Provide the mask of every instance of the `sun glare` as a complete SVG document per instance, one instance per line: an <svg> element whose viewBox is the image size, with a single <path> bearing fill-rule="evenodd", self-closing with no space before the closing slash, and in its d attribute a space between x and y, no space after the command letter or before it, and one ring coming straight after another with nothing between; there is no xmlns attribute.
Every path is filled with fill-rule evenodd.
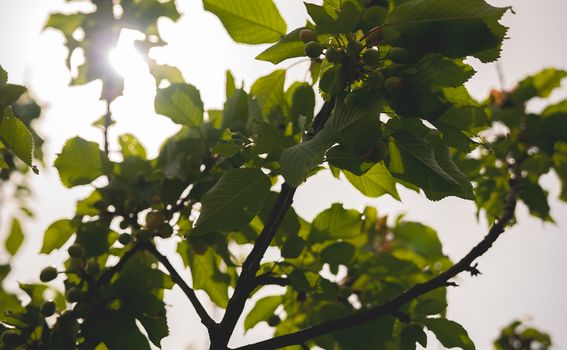
<svg viewBox="0 0 567 350"><path fill-rule="evenodd" d="M136 49L134 45L135 40L144 39L144 35L138 31L133 30L123 29L121 32L116 48L110 51L109 58L111 65L115 70L127 80L130 80L135 83L136 77L139 77L144 74L147 74L148 69L147 64L141 54Z"/></svg>

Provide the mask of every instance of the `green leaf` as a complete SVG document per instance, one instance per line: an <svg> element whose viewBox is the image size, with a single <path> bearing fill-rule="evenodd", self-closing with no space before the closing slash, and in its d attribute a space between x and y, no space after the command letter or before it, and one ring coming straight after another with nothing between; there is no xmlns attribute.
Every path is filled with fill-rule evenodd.
<svg viewBox="0 0 567 350"><path fill-rule="evenodd" d="M561 80L567 76L567 71L552 68L548 68L532 76L523 79L511 93L511 97L514 102L521 104L535 97L548 97L553 90L561 85Z"/></svg>
<svg viewBox="0 0 567 350"><path fill-rule="evenodd" d="M50 15L46 24L45 29L50 27L59 30L63 33L66 38L72 37L72 35L76 29L80 27L86 15L82 13L68 14L55 13Z"/></svg>
<svg viewBox="0 0 567 350"><path fill-rule="evenodd" d="M28 166L32 166L33 142L33 137L30 131L21 120L14 115L11 108L4 109L2 118L0 118L0 141Z"/></svg>
<svg viewBox="0 0 567 350"><path fill-rule="evenodd" d="M447 147L442 144L436 137L431 137L429 143L404 131L398 131L394 133L395 142L390 142L389 149L389 168L394 176L420 187L430 200L439 200L448 196L457 196L466 199L475 199L469 179L456 167Z"/></svg>
<svg viewBox="0 0 567 350"><path fill-rule="evenodd" d="M234 131L243 130L247 124L249 111L249 101L248 95L245 91L241 89L237 89L230 98L228 98L224 105L223 116L221 125L221 129L226 129L228 128Z"/></svg>
<svg viewBox="0 0 567 350"><path fill-rule="evenodd" d="M24 235L22 230L21 225L18 219L14 218L12 221L10 232L4 244L7 252L12 256L16 254L24 240Z"/></svg>
<svg viewBox="0 0 567 350"><path fill-rule="evenodd" d="M287 25L272 0L203 0L205 10L209 11L217 15L233 40L240 43L251 44L273 43L286 33Z"/></svg>
<svg viewBox="0 0 567 350"><path fill-rule="evenodd" d="M267 321L270 316L274 315L275 311L282 302L282 296L269 296L258 300L252 310L248 314L245 319L244 324L245 332L252 328L258 323L263 321Z"/></svg>
<svg viewBox="0 0 567 350"><path fill-rule="evenodd" d="M52 223L46 230L44 234L43 244L40 253L43 254L48 254L64 245L76 230L78 225L71 220L65 219L61 219Z"/></svg>
<svg viewBox="0 0 567 350"><path fill-rule="evenodd" d="M443 318L427 318L422 321L429 330L434 333L441 344L448 348L458 347L464 350L475 350L475 346L473 342L469 337L465 329L457 323Z"/></svg>
<svg viewBox="0 0 567 350"><path fill-rule="evenodd" d="M285 70L277 70L268 75L260 78L252 85L250 92L256 98L264 117L267 117L272 109L273 108L282 104L284 97L283 87L285 82L286 72Z"/></svg>
<svg viewBox="0 0 567 350"><path fill-rule="evenodd" d="M407 325L404 325L400 334L400 350L416 350L416 343L418 343L425 348L427 345L427 336L422 327L416 324L411 324Z"/></svg>
<svg viewBox="0 0 567 350"><path fill-rule="evenodd" d="M527 179L523 179L520 186L521 190L519 194L520 199L529 207L530 214L541 219L545 221L554 222L550 215L550 209L549 204L547 198L548 194L536 181L535 183Z"/></svg>
<svg viewBox="0 0 567 350"><path fill-rule="evenodd" d="M172 288L173 284L168 275L159 270L155 264L155 258L146 252L135 254L123 267L113 286L118 295L121 300L121 309L133 316L139 321L147 332L150 339L156 346L160 345L161 340L169 334L167 320L164 316L166 312L163 300L163 290Z"/></svg>
<svg viewBox="0 0 567 350"><path fill-rule="evenodd" d="M95 344L102 342L110 349L139 350L150 350L151 348L146 337L140 331L136 323L136 319L132 316L121 310L109 310L102 308L99 312L93 313L93 315L87 318L81 328L86 330L80 334L85 337L87 341Z"/></svg>
<svg viewBox="0 0 567 350"><path fill-rule="evenodd" d="M280 158L281 172L287 182L292 186L297 187L302 183L306 176L312 169L323 161L325 153L338 139L342 132L363 119L378 115L382 109L382 101L376 98L371 96L366 92L356 92L349 95L345 102L339 101L333 111L331 116L322 130L311 139L294 146L288 148L283 151Z"/></svg>
<svg viewBox="0 0 567 350"><path fill-rule="evenodd" d="M561 188L560 199L567 202L567 143L560 143L555 145L555 149L553 155L554 168L556 173L560 180L561 184Z"/></svg>
<svg viewBox="0 0 567 350"><path fill-rule="evenodd" d="M300 237L296 236L292 236L286 240L281 250L282 257L292 259L297 258L301 253L305 247L306 243L304 239Z"/></svg>
<svg viewBox="0 0 567 350"><path fill-rule="evenodd" d="M188 248L185 255L189 266L190 266L193 284L193 288L196 289L204 290L215 304L220 307L225 308L228 302L228 289L230 280L229 276L220 272L215 254L213 249L208 249L203 253L197 253L192 249ZM180 243L178 250L183 249L183 245Z"/></svg>
<svg viewBox="0 0 567 350"><path fill-rule="evenodd" d="M0 88L4 87L6 85L8 77L8 73L0 66Z"/></svg>
<svg viewBox="0 0 567 350"><path fill-rule="evenodd" d="M306 83L299 83L293 91L290 106L290 113L294 119L298 119L301 115L306 117L306 122L310 122L313 117L315 105L315 94L313 90L312 86Z"/></svg>
<svg viewBox="0 0 567 350"><path fill-rule="evenodd" d="M235 92L236 90L235 79L230 70L226 70L226 84L225 89L226 97L227 99L231 97Z"/></svg>
<svg viewBox="0 0 567 350"><path fill-rule="evenodd" d="M151 75L156 79L156 85L159 85L164 79L170 83L184 83L184 79L181 71L177 68L169 65L163 64L157 64L156 61L146 57L150 71Z"/></svg>
<svg viewBox="0 0 567 350"><path fill-rule="evenodd" d="M328 11L325 7L317 5L310 3L304 2L307 12L312 19L316 25L316 32L319 34L339 34L340 30L336 24L336 19L330 14L335 11ZM332 14L335 16L337 15L334 13Z"/></svg>
<svg viewBox="0 0 567 350"><path fill-rule="evenodd" d="M304 50L305 44L299 39L299 32L305 28L302 27L282 36L279 41L266 49L256 56L256 60L268 61L277 64L287 59L297 57L302 57L305 55Z"/></svg>
<svg viewBox="0 0 567 350"><path fill-rule="evenodd" d="M351 243L345 242L339 242L326 246L321 252L321 261L333 265L347 265L353 258L355 254L356 249Z"/></svg>
<svg viewBox="0 0 567 350"><path fill-rule="evenodd" d="M124 157L128 157L132 156L137 157L144 159L147 157L145 148L141 143L134 135L128 133L119 136L119 145L120 143L122 153Z"/></svg>
<svg viewBox="0 0 567 350"><path fill-rule="evenodd" d="M11 84L7 84L0 88L0 110L14 103L19 99L22 94L26 92L26 88L22 86L18 85Z"/></svg>
<svg viewBox="0 0 567 350"><path fill-rule="evenodd" d="M395 199L400 200L400 198L395 185L395 180L390 172L383 162L381 162L374 165L371 169L361 176L358 176L348 171L344 170L343 171L348 181L363 194L369 197L378 197L388 193Z"/></svg>
<svg viewBox="0 0 567 350"><path fill-rule="evenodd" d="M396 239L393 242L395 246L410 249L422 256L429 259L436 259L444 257L441 243L435 230L427 226L417 222L402 222L395 226L393 231Z"/></svg>
<svg viewBox="0 0 567 350"><path fill-rule="evenodd" d="M219 230L232 230L237 229L245 225L259 212L268 196L271 185L269 180L265 174L258 169L239 169L224 174L214 187L203 196L201 213L196 223L195 228L191 231L191 235L200 235Z"/></svg>
<svg viewBox="0 0 567 350"><path fill-rule="evenodd" d="M325 128L313 138L299 144L285 149L280 158L281 172L289 186L297 187L303 182L307 174L316 166L323 162L325 153L337 140L338 136L335 130Z"/></svg>
<svg viewBox="0 0 567 350"><path fill-rule="evenodd" d="M309 238L310 241L322 241L332 239L344 239L356 237L361 233L361 217L359 212L355 210L348 210L344 209L343 205L339 203L335 203L328 209L318 214L313 221Z"/></svg>
<svg viewBox="0 0 567 350"><path fill-rule="evenodd" d="M474 56L485 62L495 61L499 56L501 43L506 33L506 28L499 23L500 19L509 8L500 8L494 7L481 0L462 0L457 7L453 0L413 0L395 7L386 20L386 25L399 33L399 38L395 39L396 46L408 48L411 56L416 55L420 56L432 52L438 52L450 57L465 57L469 55Z"/></svg>
<svg viewBox="0 0 567 350"><path fill-rule="evenodd" d="M70 188L75 186L88 184L97 178L105 174L108 167L109 162L104 153L99 148L98 143L87 141L79 137L75 137L67 141L64 146L62 151L58 156L54 164L58 171L62 182L66 187Z"/></svg>
<svg viewBox="0 0 567 350"><path fill-rule="evenodd" d="M164 89L159 89L156 95L154 104L156 113L164 115L168 117L175 123L191 127L197 127L201 125L203 121L204 106L200 96L200 92L193 85L181 83L172 84Z"/></svg>
<svg viewBox="0 0 567 350"><path fill-rule="evenodd" d="M103 218L101 219L80 224L77 229L76 234L76 243L80 244L85 247L86 253L86 257L91 257L100 256L108 253L109 247L113 244L117 237L115 232L111 231L109 227L110 223L108 218Z"/></svg>

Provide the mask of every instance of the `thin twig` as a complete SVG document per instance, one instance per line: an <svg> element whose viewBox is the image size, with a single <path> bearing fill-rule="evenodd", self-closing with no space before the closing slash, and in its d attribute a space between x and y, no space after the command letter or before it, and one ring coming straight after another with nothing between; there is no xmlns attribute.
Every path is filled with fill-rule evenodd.
<svg viewBox="0 0 567 350"><path fill-rule="evenodd" d="M173 282L177 283L193 305L203 324L209 331L209 333L213 333L213 331L217 326L216 322L211 318L199 300L194 291L183 279L170 262L166 256L162 255L152 243L147 243L142 246L143 248L154 256L167 270L169 272Z"/></svg>

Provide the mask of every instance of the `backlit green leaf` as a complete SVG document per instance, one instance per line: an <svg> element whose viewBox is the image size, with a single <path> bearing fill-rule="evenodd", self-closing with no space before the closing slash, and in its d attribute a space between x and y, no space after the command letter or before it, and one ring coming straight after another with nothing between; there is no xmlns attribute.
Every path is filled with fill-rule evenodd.
<svg viewBox="0 0 567 350"><path fill-rule="evenodd" d="M259 78L252 86L250 92L256 98L264 117L267 117L270 112L274 107L282 104L284 96L283 88L285 83L286 71L284 70L277 70L266 76Z"/></svg>
<svg viewBox="0 0 567 350"><path fill-rule="evenodd" d="M271 185L266 175L262 173L259 169L240 169L234 171L225 173L215 186L203 196L201 213L196 223L195 228L191 231L191 235L200 235L219 230L232 230L237 229L246 224L257 214L262 207L269 193Z"/></svg>
<svg viewBox="0 0 567 350"><path fill-rule="evenodd" d="M428 329L435 334L437 338L445 347L450 348L458 347L464 350L474 350L475 346L473 342L469 337L465 329L457 323L443 318L428 318L422 321Z"/></svg>
<svg viewBox="0 0 567 350"><path fill-rule="evenodd" d="M350 210L344 209L343 204L335 203L328 209L318 214L313 221L309 241L322 241L332 239L341 239L352 238L360 234L361 230L361 216L359 212L355 210Z"/></svg>
<svg viewBox="0 0 567 350"><path fill-rule="evenodd" d="M269 296L258 300L252 310L248 314L245 319L244 323L244 327L245 331L250 329L260 322L267 321L269 317L273 315L278 306L282 303L282 296Z"/></svg>
<svg viewBox="0 0 567 350"><path fill-rule="evenodd" d="M48 254L64 245L76 230L76 225L73 221L66 219L62 219L52 223L46 230L44 234L43 244L40 253L43 254Z"/></svg>
<svg viewBox="0 0 567 350"><path fill-rule="evenodd" d="M8 236L5 242L5 247L7 252L11 255L15 255L18 251L24 239L24 235L22 230L21 225L18 219L14 218L12 221L11 228L9 232Z"/></svg>
<svg viewBox="0 0 567 350"><path fill-rule="evenodd" d="M464 57L468 55L474 56L485 62L495 61L499 56L501 44L507 29L498 22L508 8L496 8L481 0L462 0L457 7L453 0L412 0L395 7L386 20L387 25L402 35L395 41L401 46L410 49L410 54L421 55L431 52L438 52L450 57Z"/></svg>
<svg viewBox="0 0 567 350"><path fill-rule="evenodd" d="M567 77L567 71L552 68L548 68L532 76L526 78L519 82L517 87L511 92L511 98L517 103L521 104L535 97L548 97L553 90L561 85L561 82L563 78Z"/></svg>
<svg viewBox="0 0 567 350"><path fill-rule="evenodd" d="M287 25L272 0L203 0L205 10L209 11L218 16L232 39L239 43L252 44L272 43L277 41L280 37L286 33Z"/></svg>
<svg viewBox="0 0 567 350"><path fill-rule="evenodd" d="M3 115L0 119L0 141L28 166L32 166L33 141L33 137L30 131L23 122L14 115L11 108L7 108L3 110Z"/></svg>
<svg viewBox="0 0 567 350"><path fill-rule="evenodd" d="M62 151L58 156L54 164L58 171L62 182L66 187L71 187L88 184L100 176L104 175L108 165L108 160L103 152L99 148L98 143L87 141L79 137L75 137L67 141L64 146Z"/></svg>
<svg viewBox="0 0 567 350"><path fill-rule="evenodd" d="M395 185L396 183L392 175L383 162L380 162L375 165L369 170L361 176L358 176L348 171L344 170L343 171L348 181L363 194L369 197L378 197L385 194L389 194L396 199L400 201L400 198Z"/></svg>
<svg viewBox="0 0 567 350"><path fill-rule="evenodd" d="M200 96L200 93L193 85L177 83L171 85L164 89L159 89L156 95L154 104L156 113L164 115L168 117L175 123L192 127L200 126L203 120L204 106Z"/></svg>

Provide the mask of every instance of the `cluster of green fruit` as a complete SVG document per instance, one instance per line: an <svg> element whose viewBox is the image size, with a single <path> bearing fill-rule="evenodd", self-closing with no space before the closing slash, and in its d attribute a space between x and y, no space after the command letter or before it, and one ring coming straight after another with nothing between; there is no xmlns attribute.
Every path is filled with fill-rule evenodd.
<svg viewBox="0 0 567 350"><path fill-rule="evenodd" d="M348 87L359 81L373 90L379 90L383 88L390 92L400 91L404 85L403 79L396 75L385 76L388 65L384 62L401 65L409 63L409 54L406 49L398 47L390 47L383 55L378 44L382 41L382 25L369 30L367 34L358 39L356 34L346 35L346 44L343 44L341 38L336 38L330 43L326 44L319 42L317 33L313 30L306 28L299 32L299 39L305 43L304 54L314 60L320 60L322 55L332 67L322 73L320 85L321 90L327 93L336 94L343 91L345 87Z"/></svg>

